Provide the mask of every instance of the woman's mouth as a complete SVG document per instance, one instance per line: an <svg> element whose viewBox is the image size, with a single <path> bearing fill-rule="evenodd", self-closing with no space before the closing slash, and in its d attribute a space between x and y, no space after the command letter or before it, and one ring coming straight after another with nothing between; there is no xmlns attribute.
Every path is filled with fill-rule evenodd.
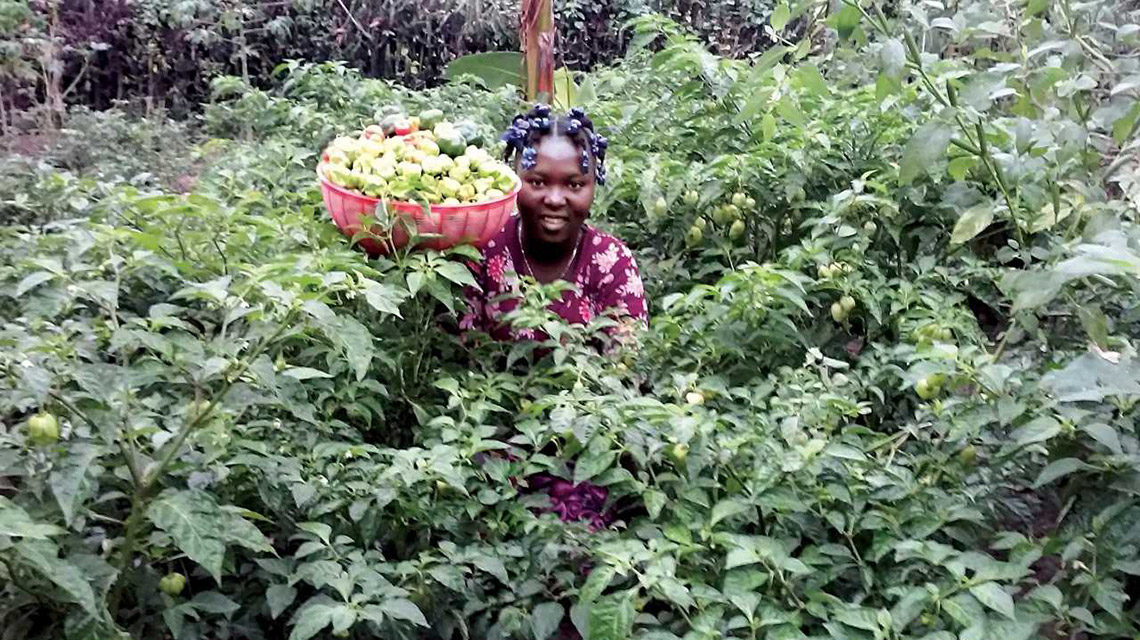
<svg viewBox="0 0 1140 640"><path fill-rule="evenodd" d="M539 227L545 232L551 234L555 234L560 232L567 227L569 223L569 219L563 216L541 215L538 218Z"/></svg>

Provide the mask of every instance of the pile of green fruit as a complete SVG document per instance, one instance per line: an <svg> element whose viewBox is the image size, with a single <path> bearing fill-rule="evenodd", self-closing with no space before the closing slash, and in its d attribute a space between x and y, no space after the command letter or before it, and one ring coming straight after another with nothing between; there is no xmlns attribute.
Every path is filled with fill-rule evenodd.
<svg viewBox="0 0 1140 640"><path fill-rule="evenodd" d="M507 164L496 159L482 146L484 141L475 124L465 121L454 123L443 120L443 112L432 109L410 118L400 113L390 113L382 117L380 124L370 125L356 137L345 136L336 138L322 154L318 172L329 182L369 197L401 201L449 205L472 204L500 199L517 187L520 179Z"/></svg>

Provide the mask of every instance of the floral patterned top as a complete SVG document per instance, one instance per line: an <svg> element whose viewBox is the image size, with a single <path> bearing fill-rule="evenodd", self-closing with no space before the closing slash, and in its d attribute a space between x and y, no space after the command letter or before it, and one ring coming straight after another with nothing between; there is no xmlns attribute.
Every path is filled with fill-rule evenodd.
<svg viewBox="0 0 1140 640"><path fill-rule="evenodd" d="M643 284L636 262L631 252L620 240L585 224L578 254L567 270L566 279L576 287L564 293L561 299L551 304L550 309L570 324L587 324L602 314L610 314L621 323L646 325L648 316ZM518 232L520 218L516 215L511 218L500 232L485 246L483 263L472 268L481 291L468 292L469 311L461 321L461 329L481 329L500 340L529 340L540 338L529 330L512 331L501 323L500 318L517 306L518 300L508 294L520 292L518 275L524 262Z"/></svg>
<svg viewBox="0 0 1140 640"><path fill-rule="evenodd" d="M571 324L587 324L602 314L611 314L619 323L619 330L635 325L647 325L648 315L642 280L635 260L629 249L617 238L586 225L583 229L578 254L567 270L566 279L575 286L550 305L549 309ZM519 217L514 215L499 233L483 249L483 264L471 266L480 290L468 292L468 312L461 321L461 329L481 329L499 340L518 341L544 338L527 329L513 331L502 323L500 318L518 305L518 298L509 294L520 292L517 265L524 264L518 233ZM550 509L564 521L584 521L593 531L608 526L612 520L612 514L606 511L607 491L602 487L586 482L576 485L548 474L540 474L527 479L530 489L547 493L551 504Z"/></svg>

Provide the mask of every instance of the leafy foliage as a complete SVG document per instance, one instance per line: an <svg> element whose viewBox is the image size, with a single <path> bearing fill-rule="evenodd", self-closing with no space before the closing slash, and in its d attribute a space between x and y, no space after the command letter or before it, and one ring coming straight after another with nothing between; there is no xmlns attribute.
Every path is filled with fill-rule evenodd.
<svg viewBox="0 0 1140 640"><path fill-rule="evenodd" d="M639 350L600 357L589 345L594 327L562 327L542 310L551 290L533 289L515 319L555 337L544 349L459 338L455 329L468 250L369 259L350 248L326 218L312 177L317 152L336 132L357 127L385 103L444 105L494 131L520 107L516 95L460 83L417 92L362 77L340 64L283 64L266 90L231 76L215 79L199 155L210 159L192 193L178 194L112 174L85 176L83 219L3 228L0 435L0 567L4 637L233 637L552 638L574 627L586 638L1130 638L1136 635L1140 472L1137 282L1140 266L1132 76L1136 33L1127 4L962 4L955 10L904 2L887 15L868 5L785 5L769 25L787 42L750 61L719 58L668 19L640 18L623 65L589 75L577 94L613 141L609 183L596 204L597 221L631 244L645 273L653 320ZM607 486L618 523L601 532L554 519L524 480L539 471ZM26 423L45 410L60 418L60 439L30 438ZM16 178L12 201L51 203L31 179ZM155 588L175 572L189 577L184 590Z"/></svg>

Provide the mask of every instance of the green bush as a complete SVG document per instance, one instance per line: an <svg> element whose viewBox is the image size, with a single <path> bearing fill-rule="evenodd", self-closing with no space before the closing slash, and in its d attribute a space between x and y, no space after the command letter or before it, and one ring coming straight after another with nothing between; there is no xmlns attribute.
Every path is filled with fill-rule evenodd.
<svg viewBox="0 0 1140 640"><path fill-rule="evenodd" d="M668 20L643 18L622 67L591 73L582 100L612 141L610 182L596 204L597 223L630 241L645 274L653 321L638 350L601 357L588 346L594 327L560 327L541 310L544 291L530 291L518 322L545 323L556 338L540 356L523 346L460 340L454 332L471 251L418 252L368 260L329 223L313 179L316 151L336 132L357 127L383 104L438 105L496 130L521 106L516 96L460 84L415 93L332 64L281 66L271 90L220 77L204 113L208 161L192 194L174 194L107 174L90 180L84 219L3 228L0 267L0 417L0 582L3 637L360 638L547 638L568 622L589 638L1026 639L1040 637L1133 638L1138 630L1140 440L1137 431L1140 246L1135 178L1137 116L1127 4L995 6L965 3L956 13L907 4L888 17L870 7L789 7L782 19L802 18L805 40L748 62L718 58ZM619 520L605 531L559 522L515 481L542 470L607 486ZM12 200L31 201L32 182L15 181Z"/></svg>

